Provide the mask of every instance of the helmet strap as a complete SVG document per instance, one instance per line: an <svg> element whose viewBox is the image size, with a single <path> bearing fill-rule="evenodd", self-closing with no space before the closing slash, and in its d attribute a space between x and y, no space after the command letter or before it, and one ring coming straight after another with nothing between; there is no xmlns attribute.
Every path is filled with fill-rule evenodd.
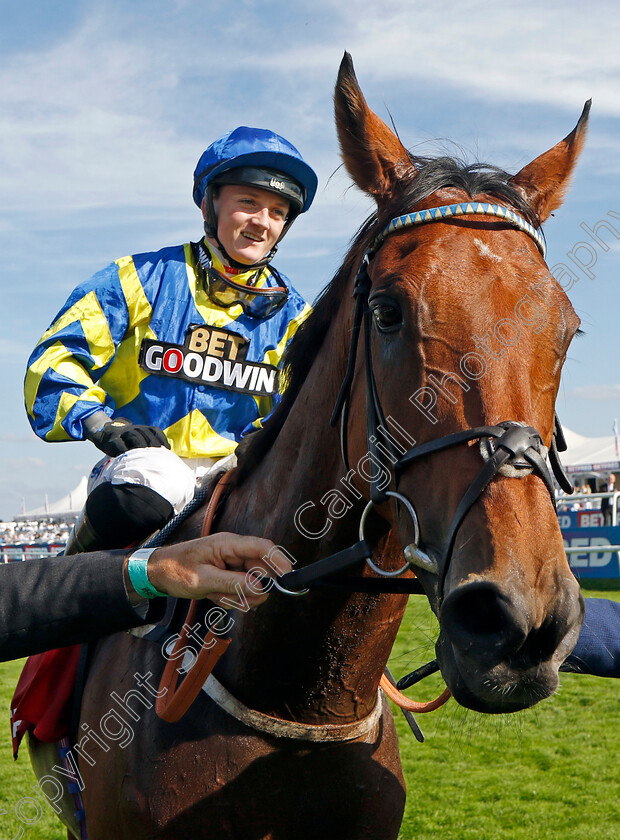
<svg viewBox="0 0 620 840"><path fill-rule="evenodd" d="M212 269L212 255L211 250L217 250L220 258L225 255L228 259L228 255L220 253L218 249L202 240L197 245L198 261L203 271L207 272ZM262 271L262 267L257 268L248 284L249 288L256 282ZM253 266L244 266L246 273L252 270Z"/></svg>

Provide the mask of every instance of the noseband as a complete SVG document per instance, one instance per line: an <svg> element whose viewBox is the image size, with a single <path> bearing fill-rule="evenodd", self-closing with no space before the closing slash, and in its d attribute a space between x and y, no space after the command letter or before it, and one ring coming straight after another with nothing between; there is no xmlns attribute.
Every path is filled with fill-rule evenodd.
<svg viewBox="0 0 620 840"><path fill-rule="evenodd" d="M371 343L372 315L369 304L371 282L368 271L370 263L387 236L404 228L467 215L494 216L532 237L544 258L545 248L542 233L514 211L500 205L473 202L437 207L394 218L376 237L364 255L356 276L354 287L355 309L347 369L331 420L331 426L341 420L341 445L344 464L348 471L347 431L350 394L356 362L359 337L362 324L364 329L364 346L368 453L384 466L386 449L396 482L409 465L421 458L476 439L488 441L486 462L465 493L455 511L439 565L418 547L417 517L411 502L400 494L382 489L380 474L370 481L370 500L363 517L364 522L371 506L383 503L391 496L400 497L402 505L414 519L415 541L404 550L407 563L398 573L403 573L411 564L438 573L438 594L441 599L458 531L467 514L493 478L505 467L511 466L516 477L534 472L542 479L555 507L555 494L552 476L546 462L547 452L540 434L536 429L514 421L505 421L493 426L483 426L457 432L414 447L405 452L396 450L394 438L389 435L374 376ZM548 454L552 469L561 487L571 493L573 488L560 462L558 452L566 449L561 427L556 415L552 446ZM380 574L387 574L372 563L372 569ZM362 527L359 539L364 540Z"/></svg>

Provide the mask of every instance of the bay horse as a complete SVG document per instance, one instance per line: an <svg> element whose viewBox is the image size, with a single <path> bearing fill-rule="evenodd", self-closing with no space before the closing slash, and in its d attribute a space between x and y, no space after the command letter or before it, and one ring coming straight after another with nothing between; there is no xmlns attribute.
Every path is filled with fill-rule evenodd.
<svg viewBox="0 0 620 840"><path fill-rule="evenodd" d="M573 133L512 177L496 168L414 156L368 107L346 53L335 88L336 125L344 162L356 185L376 200L377 210L359 231L344 262L292 342L287 358L288 386L281 402L262 430L250 435L239 448L239 465L217 519L217 530L270 537L303 568L356 542L361 514L374 499L364 535L373 548L375 565L396 573L403 564L402 546L420 567L416 571L441 628L435 650L444 680L458 703L485 713L517 712L551 695L558 686L558 669L576 641L583 615L583 600L567 562L544 461L554 435L554 407L564 357L580 321L544 262L540 224L559 206L585 137L587 106ZM392 714L378 687L406 605L407 595L315 590L297 598L275 591L257 610L235 612L231 646L216 668L217 683L246 715L235 715L203 692L178 724L163 723L143 701L134 702L131 743L87 747L93 763L81 761L89 840L170 840L189 837L212 840L314 840L318 837L393 840L398 834L404 808L405 788ZM159 678L165 664L160 645L121 633L103 640L96 651L82 699L82 728L93 731L110 707L112 690L130 705L135 673ZM174 542L198 537L203 511L198 511L178 530ZM339 395L341 429L329 420Z"/></svg>

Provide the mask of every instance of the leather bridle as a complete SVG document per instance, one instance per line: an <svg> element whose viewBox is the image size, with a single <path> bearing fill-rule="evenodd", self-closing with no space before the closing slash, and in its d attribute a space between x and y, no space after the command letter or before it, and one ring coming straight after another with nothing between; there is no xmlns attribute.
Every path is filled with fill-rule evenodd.
<svg viewBox="0 0 620 840"><path fill-rule="evenodd" d="M393 437L389 434L375 379L372 354L372 314L368 299L372 285L368 269L381 245L390 234L407 227L465 215L496 216L530 236L544 256L544 242L541 232L513 211L502 206L472 202L433 208L393 219L372 242L362 258L354 283L355 306L347 368L331 419L332 426L340 421L342 454L345 470L349 470L347 436L349 404L360 335L363 325L366 391L367 452L387 469L385 451L389 452L390 470L396 489L401 475L413 462L430 455L473 440L488 441L485 463L463 496L454 514L439 564L431 558L418 546L417 516L411 502L400 493L382 486L386 478L378 472L370 481L370 500L363 514L359 542L337 554L285 575L276 582L277 589L288 594L302 594L303 587L336 586L386 592L420 591L414 580L378 580L358 578L357 583L366 582L362 587L356 586L356 581L339 577L327 580L363 557L375 572L386 578L397 576L414 566L437 574L437 593L440 602L457 536L466 515L494 477L505 467L512 467L514 476L536 474L543 480L555 508L555 494L552 474L545 460L548 454L552 470L561 488L570 493L573 487L561 464L558 452L567 449L561 427L556 414L552 444L548 453L538 430L515 421L505 421L492 426L482 426L456 432L411 448L405 452L396 449ZM405 550L406 564L396 572L382 570L372 562L372 552L364 538L363 525L371 507L386 501L394 496L413 519L416 538Z"/></svg>
<svg viewBox="0 0 620 840"><path fill-rule="evenodd" d="M382 486L380 476L371 479L370 499L361 517L359 541L344 550L273 580L275 588L288 595L303 595L311 588L330 588L369 592L408 593L421 591L416 578L399 578L414 565L437 575L437 596L440 603L458 531L467 514L493 478L505 467L512 467L516 476L534 473L542 479L555 506L553 478L545 460L548 454L552 470L560 486L569 493L574 489L560 462L558 452L567 449L561 428L556 415L552 445L548 453L539 432L533 428L514 421L464 430L415 446L404 452L396 449L394 438L389 435L375 379L372 355L372 315L369 303L371 284L368 267L386 237L394 231L410 226L460 215L490 215L499 217L532 237L544 256L544 243L540 232L513 211L498 205L464 204L434 208L394 219L373 241L361 261L354 284L355 311L346 373L332 414L331 425L341 421L341 445L344 464L348 471L347 420L360 333L363 325L368 453L385 465L380 457L389 452L391 478L396 488L400 476L414 461L472 440L486 441L485 463L463 496L453 516L440 562L433 560L419 547L420 531L415 507L405 495ZM381 569L372 560L372 549L364 537L365 523L372 508L394 497L410 516L414 527L414 541L404 549L406 564L396 571ZM168 663L163 679L171 690L168 700L157 703L157 713L167 721L178 720L197 694L214 664L227 647L230 640L217 639L219 646L213 652L207 647L202 648L199 659L179 689L175 690L178 677L173 656ZM451 693L446 689L439 698L427 704L410 701L398 692L439 669L437 659L405 677L394 687L388 670L381 680L381 685L391 698L407 711L407 718L419 741L424 737L411 713L431 711L446 702ZM363 559L379 577L346 577L341 573ZM205 517L209 530L217 504L218 494L214 494ZM257 726L254 712L244 707L244 722L249 723L248 712L254 715L251 725L264 730L263 715ZM277 721L278 733L286 735L288 722ZM161 544L167 529L158 534L157 544ZM300 737L308 739L307 726ZM178 517L168 526L176 528ZM233 697L235 709L241 704ZM185 643L181 637L176 645Z"/></svg>

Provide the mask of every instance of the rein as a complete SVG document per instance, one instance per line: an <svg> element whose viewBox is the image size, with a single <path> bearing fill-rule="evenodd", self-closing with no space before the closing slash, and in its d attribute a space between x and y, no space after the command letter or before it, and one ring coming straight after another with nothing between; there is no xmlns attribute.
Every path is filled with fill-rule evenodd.
<svg viewBox="0 0 620 840"><path fill-rule="evenodd" d="M379 726L383 710L381 695L378 690L374 709L365 717L347 724L306 724L273 717L247 707L236 698L211 674L206 681L202 689L217 705L237 720L253 729L273 736L318 743L345 742L372 737Z"/></svg>
<svg viewBox="0 0 620 840"><path fill-rule="evenodd" d="M185 621L167 661L160 683L156 703L156 714L163 720L171 723L180 720L194 701L218 661L225 652L231 642L230 638L224 639L209 630L193 664L179 687L178 681L183 665L177 667L176 662L182 649L186 647L188 631L194 622L198 601L192 600ZM207 506L200 536L208 536L211 532L215 512L232 470L221 475Z"/></svg>

